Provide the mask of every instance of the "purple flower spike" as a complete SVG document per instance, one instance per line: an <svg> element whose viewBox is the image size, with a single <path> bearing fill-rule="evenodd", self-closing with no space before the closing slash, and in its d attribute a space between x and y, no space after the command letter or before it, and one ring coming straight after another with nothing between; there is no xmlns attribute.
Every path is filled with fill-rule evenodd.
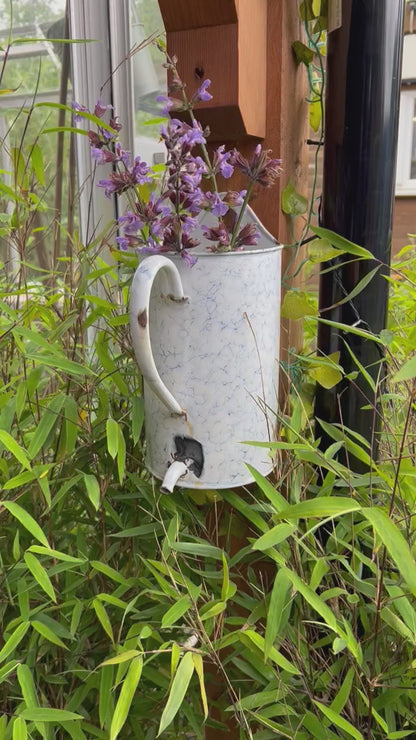
<svg viewBox="0 0 416 740"><path fill-rule="evenodd" d="M170 97L163 95L159 95L156 97L156 101L164 104L162 108L161 113L164 115L168 115L169 112L173 105L173 101Z"/></svg>
<svg viewBox="0 0 416 740"><path fill-rule="evenodd" d="M197 258L192 256L187 250L183 249L180 253L182 258L184 259L186 263L189 267L193 267L196 263L197 262Z"/></svg>
<svg viewBox="0 0 416 740"><path fill-rule="evenodd" d="M218 227L214 227L210 228L205 226L202 227L203 234L208 240L217 242L219 247L225 247L229 246L230 242L230 235L227 230L225 225L221 222Z"/></svg>
<svg viewBox="0 0 416 740"><path fill-rule="evenodd" d="M99 164L104 164L117 161L117 156L110 151L105 149L92 146L91 149L91 153L92 159L96 161L98 165Z"/></svg>
<svg viewBox="0 0 416 740"><path fill-rule="evenodd" d="M255 149L252 159L249 161L244 157L235 148L231 153L230 160L231 164L241 170L251 181L256 182L265 187L270 187L281 173L281 160L277 159L271 159L268 155L271 150L262 150L260 143Z"/></svg>
<svg viewBox="0 0 416 740"><path fill-rule="evenodd" d="M211 79L205 79L199 88L194 95L192 99L192 103L203 102L207 102L211 100L213 96L208 92L207 93L207 89L211 84Z"/></svg>
<svg viewBox="0 0 416 740"><path fill-rule="evenodd" d="M132 171L132 175L135 182L140 185L151 182L151 178L147 176L150 171L149 165L145 162L143 162L139 156L134 159L134 165Z"/></svg>
<svg viewBox="0 0 416 740"><path fill-rule="evenodd" d="M113 106L109 104L107 105L100 99L99 99L96 104L94 110L94 115L97 117L102 118L102 117L107 110L113 110Z"/></svg>
<svg viewBox="0 0 416 740"><path fill-rule="evenodd" d="M211 213L215 216L219 217L223 216L227 213L228 209L228 205L222 200L218 193L206 192L205 197L208 203L208 208Z"/></svg>
<svg viewBox="0 0 416 740"><path fill-rule="evenodd" d="M234 244L234 248L238 250L243 248L243 246L254 246L257 244L260 237L260 233L256 225L251 223L248 223L240 230L238 234Z"/></svg>
<svg viewBox="0 0 416 740"><path fill-rule="evenodd" d="M73 117L75 122L79 122L85 120L85 118L81 115L79 115L79 113L84 112L89 112L87 107L78 103L74 101L73 101L71 106L74 112L74 113Z"/></svg>
<svg viewBox="0 0 416 740"><path fill-rule="evenodd" d="M214 174L219 172L223 177L227 179L231 177L234 171L234 167L229 161L232 152L225 152L225 145L222 145L214 152L213 167Z"/></svg>

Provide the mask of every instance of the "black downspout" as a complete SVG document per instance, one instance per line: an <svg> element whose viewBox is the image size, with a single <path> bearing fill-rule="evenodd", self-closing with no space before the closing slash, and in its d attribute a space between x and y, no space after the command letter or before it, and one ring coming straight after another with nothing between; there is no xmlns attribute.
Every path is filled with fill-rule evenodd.
<svg viewBox="0 0 416 740"><path fill-rule="evenodd" d="M322 225L370 250L376 259L389 266L390 258L397 141L403 30L405 0L342 0L342 26L328 34L327 80L322 215ZM336 308L325 310L344 298L378 262L372 261L358 261L342 266L343 257L337 269L321 276L320 287L320 309L322 318L379 333L386 325L388 285L381 273L389 270L385 267L355 299ZM359 374L355 379L343 381L331 390L317 388L315 417L328 422L337 422L360 434L370 443L373 456L377 455L380 420L374 409L376 399L367 381ZM380 345L349 333L342 334L336 329L320 323L318 331L318 349L324 356L340 350L340 363L347 375L358 369L345 345L346 341L359 361L376 381L382 371L383 350ZM317 436L321 437L321 446L324 450L334 440L327 438L317 423ZM369 403L374 410L363 410Z"/></svg>

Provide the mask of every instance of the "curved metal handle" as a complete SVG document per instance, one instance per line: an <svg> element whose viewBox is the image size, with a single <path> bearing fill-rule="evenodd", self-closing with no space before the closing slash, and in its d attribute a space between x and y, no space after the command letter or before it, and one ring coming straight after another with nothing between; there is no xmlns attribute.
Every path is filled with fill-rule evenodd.
<svg viewBox="0 0 416 740"><path fill-rule="evenodd" d="M162 255L153 255L143 260L136 271L132 283L130 295L130 326L133 346L139 367L147 384L173 415L187 416L185 412L165 385L160 377L153 358L149 328L149 312L150 296L154 281L159 271L164 270L168 281L169 289L169 297L173 300L183 302L187 300L184 294L181 279L177 268L172 261Z"/></svg>

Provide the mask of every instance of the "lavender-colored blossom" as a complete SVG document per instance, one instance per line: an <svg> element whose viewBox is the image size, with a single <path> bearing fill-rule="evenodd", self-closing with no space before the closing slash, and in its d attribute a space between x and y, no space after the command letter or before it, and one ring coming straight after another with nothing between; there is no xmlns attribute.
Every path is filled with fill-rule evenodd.
<svg viewBox="0 0 416 740"><path fill-rule="evenodd" d="M151 181L151 178L146 175L150 170L146 163L138 161L135 165L132 170L127 170L123 172L113 172L108 179L100 180L97 185L100 187L105 188L105 195L109 198L114 194L120 194L131 188L133 188L138 184L140 185Z"/></svg>
<svg viewBox="0 0 416 740"><path fill-rule="evenodd" d="M132 170L132 176L137 184L141 185L146 183L151 182L151 178L147 177L150 171L149 165L145 162L144 163L139 156L135 158L134 163Z"/></svg>
<svg viewBox="0 0 416 740"><path fill-rule="evenodd" d="M197 121L193 121L193 126L188 128L188 130L185 136L186 136L187 143L191 146L198 144L205 144L206 140L203 134L203 130L201 124Z"/></svg>
<svg viewBox="0 0 416 740"><path fill-rule="evenodd" d="M116 237L116 242L118 246L118 248L122 251L127 251L129 248L129 240L125 237L121 236L117 236L119 237Z"/></svg>
<svg viewBox="0 0 416 740"><path fill-rule="evenodd" d="M174 101L169 96L163 95L159 95L156 97L156 101L164 104L162 108L161 113L164 115L168 115L170 111L174 104Z"/></svg>
<svg viewBox="0 0 416 740"><path fill-rule="evenodd" d="M192 256L186 249L182 249L180 253L182 258L184 259L186 263L189 267L193 267L196 263L197 262L197 258Z"/></svg>
<svg viewBox="0 0 416 740"><path fill-rule="evenodd" d="M139 217L139 216L131 211L127 211L123 216L119 217L118 222L120 224L123 226L123 231L124 235L128 235L135 236L139 230L143 228L144 223Z"/></svg>
<svg viewBox="0 0 416 740"><path fill-rule="evenodd" d="M223 177L227 179L231 177L234 171L234 167L232 165L229 161L232 152L225 152L225 145L220 145L214 153L213 162L213 169L214 175L219 172Z"/></svg>
<svg viewBox="0 0 416 740"><path fill-rule="evenodd" d="M213 215L217 217L221 217L225 215L229 208L227 204L223 201L218 193L214 192L205 192L205 203L207 208Z"/></svg>
<svg viewBox="0 0 416 740"><path fill-rule="evenodd" d="M182 215L180 219L181 223L182 231L185 234L189 236L195 231L198 226L197 220L186 215Z"/></svg>
<svg viewBox="0 0 416 740"><path fill-rule="evenodd" d="M230 242L230 235L224 223L221 221L217 227L212 227L202 226L202 232L207 240L217 242L219 247L225 247L229 246Z"/></svg>
<svg viewBox="0 0 416 740"><path fill-rule="evenodd" d="M253 246L257 244L260 237L260 233L256 225L252 223L248 223L240 230L234 242L234 249L238 250L243 248L243 246Z"/></svg>
<svg viewBox="0 0 416 740"><path fill-rule="evenodd" d="M105 143L98 133L91 130L90 129L87 133L87 134L89 141L91 147L98 148L102 148L105 144Z"/></svg>
<svg viewBox="0 0 416 740"><path fill-rule="evenodd" d="M191 103L203 102L207 102L211 100L213 96L206 90L211 84L211 79L205 79L192 98Z"/></svg>
<svg viewBox="0 0 416 740"><path fill-rule="evenodd" d="M91 146L91 156L93 160L97 162L97 164L104 164L112 162L116 162L117 158L115 154L107 149Z"/></svg>
<svg viewBox="0 0 416 740"><path fill-rule="evenodd" d="M242 171L251 181L256 182L266 187L270 187L281 173L281 159L273 159L268 156L271 150L263 150L260 144L256 146L251 162L244 157L235 148L231 153L230 160L231 164Z"/></svg>
<svg viewBox="0 0 416 740"><path fill-rule="evenodd" d="M118 117L112 117L114 118L110 118L109 124L112 129L117 133L121 132L122 126L119 121Z"/></svg>
<svg viewBox="0 0 416 740"><path fill-rule="evenodd" d="M257 243L259 232L254 224L248 223L241 227L243 213L254 182L269 187L280 173L280 161L269 156L270 152L257 146L251 159L246 159L237 150L225 151L225 145L218 146L210 162L205 147L208 129L204 129L191 112L190 123L171 117L159 131L166 150L166 165L164 175L159 181L155 172L138 156L130 165L130 153L123 149L119 139L121 125L115 116L110 119L110 129L103 124L97 126L97 131L88 131L92 157L97 164L113 164L113 171L110 176L97 182L108 198L131 190L130 208L118 221L120 233L116 241L121 250L136 248L142 254L179 253L190 267L197 261L191 252L199 243L194 234L201 230L205 238L212 243L211 251L239 250ZM208 90L211 81L204 80L191 99L187 99L184 85L178 76L175 58L168 58L166 66L169 71L170 82L168 95L157 96L158 102L164 104L164 113L178 109L191 111L195 103L209 101L212 97ZM214 181L217 174L230 179L235 168L241 170L251 182L247 190L219 193L215 183L212 192L202 192L202 178L207 177ZM213 226L200 226L198 217L203 209L216 219ZM99 99L93 111L101 119L111 107ZM79 121L88 110L82 105L72 104ZM152 192L149 198L144 197L140 185L150 184ZM174 91L180 91L180 100L169 94Z"/></svg>
<svg viewBox="0 0 416 740"><path fill-rule="evenodd" d="M130 158L130 152L123 149L120 143L121 142L116 142L115 149L117 160L123 162L126 166L127 167L129 166Z"/></svg>
<svg viewBox="0 0 416 740"><path fill-rule="evenodd" d="M238 192L234 191L228 191L224 194L223 199L224 203L225 203L230 207L238 207L242 206L248 190L243 190Z"/></svg>
<svg viewBox="0 0 416 740"><path fill-rule="evenodd" d="M94 115L97 117L102 118L104 114L107 110L113 110L113 106L109 104L108 105L104 103L101 99L99 99L96 104L94 110Z"/></svg>
<svg viewBox="0 0 416 740"><path fill-rule="evenodd" d="M84 112L88 113L89 112L87 107L74 101L73 101L71 105L73 112L74 110L73 119L75 122L79 122L85 120L84 116L80 115L80 113Z"/></svg>

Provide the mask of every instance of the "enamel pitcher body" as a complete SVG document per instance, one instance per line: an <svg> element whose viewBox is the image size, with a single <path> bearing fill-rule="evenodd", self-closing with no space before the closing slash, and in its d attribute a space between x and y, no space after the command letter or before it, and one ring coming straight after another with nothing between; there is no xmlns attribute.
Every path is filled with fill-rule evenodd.
<svg viewBox="0 0 416 740"><path fill-rule="evenodd" d="M153 475L164 481L162 489L170 493L177 479L181 487L204 489L236 487L250 483L253 479L245 463L249 464L265 475L272 469L273 463L268 449L246 444L251 441L263 442L274 439L278 401L278 368L281 267L281 246L261 227L262 238L257 246L238 252L212 253L201 247L191 251L197 258L196 264L190 268L179 255L152 255L144 258L136 271L131 288L130 315L132 339L137 361L144 378L146 465Z"/></svg>

